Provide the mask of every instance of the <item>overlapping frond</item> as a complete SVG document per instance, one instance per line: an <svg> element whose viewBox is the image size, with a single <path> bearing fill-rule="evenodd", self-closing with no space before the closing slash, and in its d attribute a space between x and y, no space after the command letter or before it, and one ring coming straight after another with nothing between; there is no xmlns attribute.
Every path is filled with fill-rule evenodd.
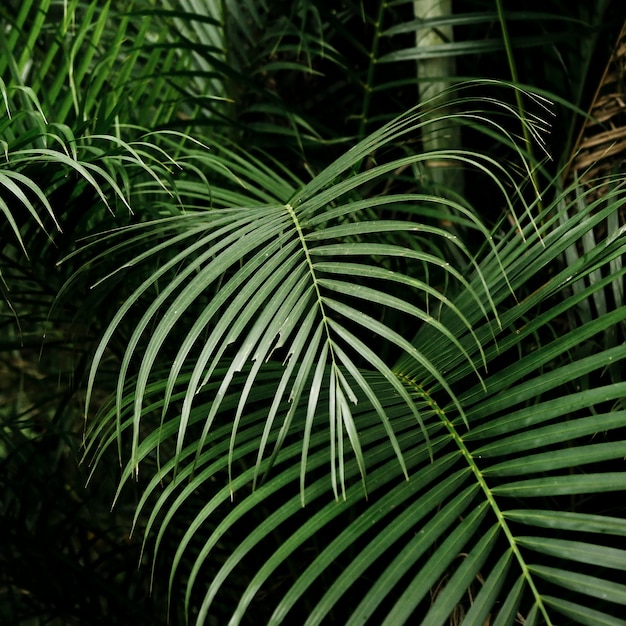
<svg viewBox="0 0 626 626"><path fill-rule="evenodd" d="M624 319L621 308L602 316L592 323L543 339L587 293L621 278L622 271L605 272L624 251L618 233L573 266L558 267L562 253L619 206L623 191L619 184L562 224L563 195L553 201L537 224L527 212L500 241L483 232L484 256L480 260L447 230L426 220L437 198L413 193L369 199L358 194L378 176L428 155L407 156L353 175L353 166L371 150L420 124L418 115L401 118L354 149L285 201L283 194L291 186L276 183L276 202L204 211L110 235L122 252L137 236L159 243L126 264L134 269L157 254L167 259L131 293L106 332L92 367L92 386L106 349L128 315L141 305L118 375L116 402L97 420L92 437L98 456L111 444L129 455L121 484L136 474L141 464L155 461L159 468L147 486L136 516L137 524L149 510L146 537L156 532L157 551L198 492L208 497L179 540L169 583L187 577L186 607L203 624L226 587L248 570L249 582L231 619L236 624L294 554L313 549L314 557L292 584L285 582L269 622L278 623L307 602L308 623L319 623L331 613L347 623L402 623L417 614L442 624L456 607L465 607L467 624L495 617L507 624L519 613L554 624L557 613L608 616L623 593L601 566L593 575L576 570L575 542L587 541L588 550L604 550L600 535L568 540L522 528L545 515L560 530L594 521L618 538L624 532L616 516L592 516L576 506L564 518L551 505L561 498L586 497L625 488L622 471L610 469L626 452L617 434L624 425L624 412L610 407L623 399L623 384L603 383L602 370L626 356L623 347L577 356L574 348ZM600 605L571 600L567 590L597 586L604 580L612 591ZM211 565L222 542L253 522L257 527L224 555L222 567ZM451 243L468 262L460 269L426 239ZM602 267L603 279L582 291L569 291L570 286ZM502 171L475 154L449 154L483 170ZM342 597L357 588L364 599L342 614ZM311 548L325 528L333 529L323 547ZM537 288L517 302L514 295L536 280ZM188 329L182 340L173 341L182 324ZM598 473L582 474L584 467L599 467ZM590 380L589 389L577 389L580 380ZM383 350L399 359L394 367ZM191 569L182 566L193 553ZM160 369L165 355L171 366ZM600 430L604 441L591 439Z"/></svg>
<svg viewBox="0 0 626 626"><path fill-rule="evenodd" d="M342 488L343 440L344 432L365 476L365 465L351 405L368 402L379 414L402 467L403 457L386 414L362 371L374 370L383 376L409 407L414 404L403 385L371 344L381 342L415 360L454 398L444 376L411 340L412 332L399 331L384 321L385 309L406 320L409 329L426 323L437 330L439 347L467 359L479 380L482 348L476 337L476 360L440 320L441 310L451 306L456 320L473 334L471 325L445 294L430 286L425 277L436 274L443 283L466 291L486 320L496 313L484 280L479 287L469 285L462 272L474 264L472 254L456 236L424 219L430 206L440 199L418 194L398 194L377 198L359 198L360 189L388 172L426 158L421 154L379 165L360 175L349 174L366 153L401 137L420 125L420 113L411 113L357 147L283 204L258 204L228 209L191 211L185 216L140 226L109 236L119 253L134 246L135 239L160 241L136 258L127 258L123 268L136 268L160 255L169 257L132 292L113 319L94 358L90 382L92 386L106 347L127 315L150 293L158 293L138 319L128 340L118 376L117 411L121 416L131 366L141 349L141 364L131 393L134 398L133 465L137 465L143 399L159 357L168 348L173 362L164 388L163 420L168 415L173 394L183 373L189 373L176 440L176 455L182 453L195 398L214 377L216 369L228 363L196 446L199 457L221 408L222 400L234 385L243 384L233 419L231 457L239 422L255 399L255 379L277 354L286 366L271 403L257 461L257 477L269 433L280 423L280 436L271 457L277 454L295 413L305 402L308 416L303 438L309 440L321 392L329 393L326 409L332 428L332 457L339 463L332 479L336 494ZM438 239L456 248L467 264L458 268L432 246ZM470 165L486 168L478 155L443 153L437 157L463 159ZM176 348L172 345L171 336L183 323L188 331ZM410 273L398 269L399 258L418 268ZM253 364L244 383L235 383L247 363ZM291 186L276 182L277 199ZM475 220L476 231L488 241L488 232ZM473 215L462 207L450 206L464 214L470 224ZM285 401L291 406L280 418ZM406 219L388 219L391 212ZM420 207L426 210L419 222Z"/></svg>
<svg viewBox="0 0 626 626"><path fill-rule="evenodd" d="M250 558L254 562L274 532L282 537L250 580L232 620L236 624L292 553L313 549L314 559L292 584L286 583L269 623L279 623L304 602L316 601L306 623L316 624L332 613L347 623L403 623L416 614L428 623L444 623L454 608L465 611L463 623L482 623L488 619L511 624L518 614L547 623L558 623L561 615L586 624L614 621L624 600L624 587L616 582L612 572L622 567L625 526L617 510L589 514L584 503L607 491L621 492L626 485L621 468L626 449L619 435L626 419L623 407L624 385L603 381L603 370L626 357L623 345L571 361L570 352L578 342L592 339L623 320L624 310L615 310L581 329L575 328L502 366L485 379L487 392L472 388L461 397L471 427L468 431L453 404L439 390L434 375L425 389L428 371L421 367L419 376L401 366L394 373L414 398L428 431L429 445L418 433L406 406L397 395L382 391L393 386L377 373L369 382L383 401L405 455L410 480L405 482L375 411L362 406L354 411L370 466L368 473L369 506L362 508L357 481L360 470L357 459L348 459L341 469L349 485L344 504L333 503L324 477L306 486L306 500L319 504L304 522L292 522L300 513L299 497L288 487L298 482L298 457L302 445L297 439L279 453L273 478L241 501L218 523L195 564L188 586L188 607L200 572L222 538L277 493L293 493L227 559L205 594L197 621L202 622L227 579ZM618 239L598 251L586 264L555 271L538 292L503 313L504 332L498 351L487 350L488 360L499 363L519 345L519 337L533 337L584 296L567 292L571 280L580 279L599 264L606 268L625 248ZM205 453L204 471L161 494L158 508L179 493L162 522L160 537L187 495L225 470L227 461L217 452L230 444L228 428L216 433L213 450ZM557 229L529 242L507 268L523 282L558 258L563 233ZM231 492L225 484L208 502L181 542L176 567L196 534L228 501ZM320 444L329 433L330 425L310 439L309 471L329 462L328 450ZM254 431L261 432L256 412L242 429L242 446L236 453L237 460L254 451ZM530 322L524 316L557 292L566 297ZM313 538L327 527L335 529L324 548L312 548ZM358 591L363 600L342 614L342 596ZM424 325L415 342L436 341L435 327ZM599 213L613 211L621 200L620 192ZM507 236L506 247L522 247L518 234ZM254 471L250 467L236 480L241 489ZM580 389L578 384L589 376L595 381L589 389ZM305 409L299 409L294 420L306 423ZM560 368L544 370L558 359L566 359ZM456 369L469 370L468 363L456 363ZM621 275L611 274L604 281L620 280Z"/></svg>
<svg viewBox="0 0 626 626"><path fill-rule="evenodd" d="M141 484L133 525L153 560L153 574L167 562L171 597L198 624L254 621L358 624L545 623L621 624L626 588L621 582L626 546L622 503L612 496L626 489L624 346L622 180L574 181L564 193L549 179L541 200L534 196L545 175L529 144L543 144L547 101L495 80L458 85L452 109L436 100L397 116L414 97L415 75L396 71L431 54L465 59L503 49L503 38L472 36L487 26L558 22L564 29L510 35L517 48L549 49L555 60L581 24L550 11L499 14L485 11L414 20L412 2L381 2L371 14L362 3L293 2L287 17L272 3L117 3L24 1L0 33L0 149L0 199L5 267L35 251L40 262L31 272L44 284L60 256L68 278L56 301L78 292L104 304L95 314L99 340L84 339L88 458L101 467L116 448L122 469L118 495L134 479ZM441 121L498 150L424 150L423 137ZM436 194L424 177L427 168L449 166L473 173L471 181L489 192ZM426 51L413 47L414 30L454 26L463 37ZM344 74L330 96L314 82L340 66ZM330 100L335 119L313 119L312 111ZM300 108L291 96L302 87L312 94ZM503 89L513 95L514 106L496 99ZM94 417L103 389L112 393ZM471 206L477 196L495 208ZM480 216L494 215L495 228Z"/></svg>

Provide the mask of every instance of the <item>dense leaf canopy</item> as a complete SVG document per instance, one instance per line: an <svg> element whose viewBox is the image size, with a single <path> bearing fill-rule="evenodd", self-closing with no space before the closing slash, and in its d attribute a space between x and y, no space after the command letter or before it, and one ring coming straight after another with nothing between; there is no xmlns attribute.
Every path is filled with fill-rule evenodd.
<svg viewBox="0 0 626 626"><path fill-rule="evenodd" d="M625 466L624 224L623 113L606 105L624 60L623 8L611 3L524 2L509 11L502 3L346 2L125 2L28 0L0 8L0 136L3 158L0 168L2 361L8 380L19 371L19 391L1 387L0 508L8 547L0 549L2 619L15 624L60 623L215 624L621 624L626 597ZM577 130L603 97L605 119L583 125L585 146L593 146L594 128L611 127L611 143L581 167ZM80 599L66 599L56 581L77 580Z"/></svg>

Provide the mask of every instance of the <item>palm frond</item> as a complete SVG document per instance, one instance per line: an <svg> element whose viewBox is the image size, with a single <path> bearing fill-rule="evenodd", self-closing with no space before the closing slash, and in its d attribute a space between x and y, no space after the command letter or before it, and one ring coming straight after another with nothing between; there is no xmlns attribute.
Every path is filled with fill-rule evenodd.
<svg viewBox="0 0 626 626"><path fill-rule="evenodd" d="M136 516L137 524L151 505L145 536L156 530L158 551L196 492L211 494L180 539L169 578L173 590L180 575L187 579L186 607L203 624L223 590L257 563L231 620L236 624L295 553L302 555L324 528L335 529L298 577L277 597L270 623L278 623L305 602L311 625L331 614L345 623L400 623L417 614L443 624L456 606L465 606L473 621L497 616L506 624L518 611L554 623L554 611L573 611L567 589L613 580L601 566L593 575L575 569L576 555L546 532L532 535L522 530L525 507L560 524L561 515L552 503L562 498L594 497L624 488L623 473L611 467L626 451L617 434L624 425L624 411L606 409L624 397L623 384L604 383L602 370L626 357L623 347L577 356L574 347L601 334L624 317L619 308L584 326L534 343L589 294L621 278L622 271L608 271L625 250L620 236L610 238L572 266L559 267L560 254L616 209L623 195L620 183L562 224L565 194L547 207L540 224L528 213L519 217L519 227L495 242L467 209L464 217L487 244L479 261L458 241L451 241L468 261L461 270L420 242L420 235L450 241L449 232L416 219L436 198L413 193L366 199L361 193L376 177L433 155L406 156L355 174L354 166L368 153L419 129L420 113L411 113L370 136L282 204L261 204L194 213L109 236L122 252L144 237L159 243L127 264L133 267L164 251L170 259L133 291L107 330L93 363L91 387L108 346L131 312L154 292L130 335L117 384L117 399L95 424L91 447L98 459L111 444L128 457L121 485L136 475L141 464L156 462L158 469L145 491ZM210 561L221 542L260 515L263 520L214 567ZM601 606L577 601L580 610L609 615L622 590L613 589ZM441 154L487 171L502 171L475 154ZM569 291L571 285L601 268L604 278L581 291ZM341 597L358 587L364 601L342 614ZM393 368L369 345L385 343L400 357ZM415 329L407 335L386 320L392 310ZM620 536L620 521L609 513L596 521ZM581 539L574 529L571 541L586 542L587 551L604 549L595 537ZM172 344L173 330L185 322L189 330L181 343ZM571 504L572 520L587 521L584 505ZM538 289L515 300L512 296L538 279ZM164 371L156 367L166 353L172 365ZM582 376L590 379L589 389L575 389ZM386 218L390 208L412 219ZM402 271L395 260L406 259L414 269ZM432 289L433 279L446 285L444 294ZM192 546L211 528L199 551ZM188 578L183 566L193 553ZM590 441L596 432L604 432L602 441ZM375 583L368 584L368 572L376 571ZM600 468L586 476L582 467Z"/></svg>
<svg viewBox="0 0 626 626"><path fill-rule="evenodd" d="M124 265L134 267L156 255L172 250L171 259L139 285L113 319L94 358L90 381L91 388L107 344L130 310L172 270L177 272L142 316L131 335L118 378L118 413L124 402L128 370L140 345L143 356L135 388L135 416L132 457L137 464L142 400L158 355L169 345L170 334L210 292L211 297L188 326L190 330L174 356L166 390L163 417L168 413L170 398L186 363L192 359L193 367L183 405L176 446L177 454L181 454L194 398L205 387L232 344L240 346L229 358L231 364L219 387L198 443L199 456L225 395L247 361L254 361L234 418L233 441L256 376L273 353L278 351L290 365L276 393L268 420L269 430L285 393L295 410L308 392L305 381L315 371L330 381L329 413L334 430L333 441L340 442L344 428L365 474L363 461L350 406L362 393L378 410L402 465L402 457L387 419L367 381L361 375L356 353L384 376L411 407L411 399L386 364L367 345L364 333L369 333L407 353L429 371L454 397L442 374L401 334L380 320L380 313L368 312L372 304L401 312L438 330L443 347L470 356L445 326L428 312L376 286L353 284L356 271L366 279L394 276L394 282L437 299L442 307L448 306L449 299L440 297L421 280L387 269L384 275L375 264L370 270L360 259L375 258L383 268L398 258L410 259L451 281L463 284L486 317L489 313L481 301L485 284L477 292L448 261L422 249L420 239L425 235L451 242L471 262L471 254L458 240L443 229L409 220L373 219L370 209L403 211L403 206L428 205L434 199L419 195L392 195L380 200L350 201L359 187L400 166L423 159L422 155L392 161L355 176L346 176L366 153L419 127L420 113L412 113L357 147L291 198L290 203L196 212L170 222L141 226L123 234L139 233L128 239L128 247L147 229L164 242ZM390 244L371 243L369 237L388 233ZM471 164L484 167L471 156L457 155ZM182 228L180 235L164 237L167 231ZM347 256L355 259L356 264L333 260ZM192 243L178 253L177 249L185 239ZM284 424L285 433L292 419L290 410ZM438 158L457 158L456 154L441 153ZM298 364L306 346L308 359ZM336 455L341 466L343 456L340 450ZM334 478L335 490L343 482ZM480 365L471 363L476 375ZM150 339L143 340L150 327ZM322 219L325 228L316 227Z"/></svg>
<svg viewBox="0 0 626 626"><path fill-rule="evenodd" d="M96 487L117 453L121 473L112 525L134 509L133 533L143 538L140 560L151 557L154 594L169 586L171 622L242 623L509 624L619 624L626 593L622 579L626 542L623 504L626 412L624 376L624 181L617 176L562 179L551 171L545 135L553 110L545 99L518 86L541 54L535 84L554 85L556 101L579 113L586 66L575 62L601 32L610 3L567 8L549 0L540 10L492 11L469 1L466 12L416 20L412 2L275 3L235 0L207 5L186 0L163 3L10 1L0 9L0 207L2 230L0 291L10 307L38 328L9 333L2 350L40 347L42 333L65 344L76 338L77 362L62 370L72 378L51 417L37 409L2 417L2 470L60 425L82 417L69 400L86 384L86 452ZM481 59L490 59L489 76L517 77L513 84L492 78L468 84L451 75L456 102L433 99L416 108L416 62L437 56L456 59L460 74L482 74ZM459 169L469 176L465 193L435 183L435 168ZM426 50L415 45L416 31L454 29L454 37ZM427 140L441 130L463 132L463 147L429 149ZM91 524L78 544L100 561L100 539ZM14 516L30 513L7 479L0 485L17 503ZM9 574L8 593L27 595ZM554 68L576 68L567 79Z"/></svg>

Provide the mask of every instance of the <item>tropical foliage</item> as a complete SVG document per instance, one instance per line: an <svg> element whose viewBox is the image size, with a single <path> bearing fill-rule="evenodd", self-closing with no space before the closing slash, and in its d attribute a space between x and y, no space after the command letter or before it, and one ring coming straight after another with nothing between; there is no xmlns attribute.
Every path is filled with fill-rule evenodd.
<svg viewBox="0 0 626 626"><path fill-rule="evenodd" d="M624 186L619 108L599 120L612 131L610 148L575 162L585 110L597 111L595 92L608 61L615 90L622 89L626 14L618 2L523 2L513 10L500 2L253 2L10 0L0 10L0 70L2 165L0 171L2 328L1 489L0 617L14 624L184 623L493 624L624 624L626 441L624 303ZM585 146L594 146L589 121Z"/></svg>

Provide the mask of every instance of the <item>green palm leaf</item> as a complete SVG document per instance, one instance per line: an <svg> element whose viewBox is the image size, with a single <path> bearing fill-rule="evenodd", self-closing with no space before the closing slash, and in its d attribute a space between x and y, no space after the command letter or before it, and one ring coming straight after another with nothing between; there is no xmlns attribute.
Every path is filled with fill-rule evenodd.
<svg viewBox="0 0 626 626"><path fill-rule="evenodd" d="M154 584L165 561L173 622L181 611L198 624L221 622L423 624L619 624L626 603L624 506L617 495L625 490L624 273L623 181L616 177L561 189L561 183L533 153L532 141L545 152L550 103L516 84L540 53L547 61L539 82L550 83L556 64L576 67L580 33L602 22L608 2L591 9L576 5L567 16L552 2L539 10L494 11L469 3L467 12L414 21L411 2L329 4L297 0L284 12L277 3L119 2L26 0L0 9L0 151L0 210L4 237L0 289L9 306L26 311L79 335L81 356L67 398L86 380L87 455L95 482L115 449L122 470L116 500L132 480L140 484L132 531L143 538L142 553L152 555ZM453 56L473 71L483 57L496 58L503 49L515 86L492 80L457 84L455 102L430 101L397 115L415 102L416 61ZM438 191L427 173L439 168L462 169L489 192ZM427 149L425 138L442 130L463 133L482 149ZM407 42L418 30L454 28L459 38L426 49ZM579 103L585 68L554 88ZM325 72L342 75L326 92ZM490 201L494 207L472 207L471 196ZM56 427L67 400L45 424ZM112 393L95 414L104 389Z"/></svg>
<svg viewBox="0 0 626 626"><path fill-rule="evenodd" d="M137 522L164 480L167 485L149 514L146 537L155 529L158 551L197 491L212 493L179 540L170 577L171 590L192 554L185 603L202 624L239 570L261 558L264 564L251 576L231 620L237 624L275 574L327 527L337 533L277 601L270 623L288 619L302 602L317 598L308 615L311 625L340 610L342 598L356 586L369 590L342 620L402 623L416 614L443 624L456 606L465 606L467 623L482 623L487 615L506 625L519 613L554 624L554 611L574 611L566 592L587 585L590 593L612 577L606 571L622 551L550 536L550 528L575 530L588 519L583 512L560 513L549 506L552 498L591 496L625 489L622 472L603 469L626 454L620 440L590 441L596 432L617 433L624 425L624 412L599 408L623 399L623 384L601 384L601 371L626 357L623 345L577 357L573 349L623 319L623 310L615 310L506 361L526 340L546 333L554 320L623 273L612 261L624 252L621 238L610 239L570 267L558 268L559 255L616 207L622 195L619 186L565 224L558 222L563 198L555 198L540 225L527 216L519 218L522 229L487 245L481 259L453 241L469 261L462 270L422 248L414 232L449 241L447 231L411 220L389 220L368 212L377 205L368 199L353 201L362 186L398 162L342 179L365 150L359 146L286 203L204 211L110 235L120 253L142 241L162 242L127 263L136 268L153 255L166 252L170 259L132 292L105 334L92 368L92 386L108 343L150 292L157 293L135 324L118 378L116 405L97 422L98 456L110 443L131 451L122 484L156 453L160 469L145 491L137 513ZM255 523L256 530L241 540L215 571L211 563L221 543L242 525ZM399 257L437 274L448 287L442 295L421 275L402 272L393 263ZM399 350L400 359L392 368L363 340L367 332ZM409 316L418 332L399 333L378 309ZM428 196L387 196L381 206L420 208ZM568 286L600 268L617 268L582 291L570 292ZM545 269L551 268L539 288L519 301L509 302L511 296ZM577 603L583 615L607 614L622 592L618 583L601 609ZM575 569L582 553L606 555L593 575ZM616 517L594 516L589 524L612 534L624 535ZM382 142L408 131L402 122L380 130ZM173 330L187 318L189 331L180 343L172 346ZM155 367L165 351L173 356L166 375ZM518 532L526 523L546 530L533 537ZM589 389L572 388L580 377L599 379ZM313 509L305 521L296 522L303 502ZM208 525L213 528L199 550L193 547ZM141 349L137 377L130 377L131 365ZM381 561L386 563L371 585L366 581ZM276 497L282 504L270 513L262 513ZM275 535L283 538L262 558ZM157 418L155 427L147 436L140 433ZM555 601L554 584L566 593ZM204 571L214 571L203 590ZM361 504L364 484L370 503Z"/></svg>
<svg viewBox="0 0 626 626"><path fill-rule="evenodd" d="M330 296L333 291L347 298L364 298L363 304L394 308L433 325L442 335L442 345L449 343L469 360L476 375L478 371L467 351L441 323L417 306L409 305L382 290L366 286L353 288L350 281L325 280L316 267L316 258L350 254L355 257L374 255L383 258L403 257L416 260L465 285L480 310L487 314L476 291L450 263L412 245L366 243L370 234L423 232L450 241L447 231L409 221L371 220L304 232L317 222L317 211L329 218L325 210L328 203L335 203L347 193L398 165L396 161L323 190L324 181L330 182L361 159L364 148L358 148L305 188L306 195L296 194L292 204L194 214L176 224L185 225L193 236L205 225L208 236L180 253L141 284L115 316L94 358L90 382L91 386L108 341L131 308L162 276L188 258L193 261L171 281L148 308L132 333L118 377L118 413L121 409L128 368L148 327L153 329L145 347L135 389L135 415L132 456L136 463L142 400L155 362L173 329L202 296L218 286L210 302L196 318L172 363L162 416L167 413L170 395L191 352L203 341L194 363L183 405L177 441L177 454L182 450L194 397L204 388L231 344L240 344L220 385L197 446L199 455L234 377L250 359L257 364L250 371L233 424L233 442L249 394L262 364L277 349L286 351L287 360L297 357L312 336L321 344L294 370L291 392L286 378L277 390L273 406L278 406L287 392L295 410L304 392L307 375L316 369L330 377L329 411L332 430L331 441L342 447L344 428L364 474L365 467L349 403L354 403L362 392L377 409L402 465L402 455L388 421L354 359L354 348L395 387L409 407L413 405L405 389L385 363L339 319L343 317L405 351L419 362L454 396L443 377L408 340L378 320ZM394 141L397 133L405 135L413 124L419 124L419 115L413 115L380 131L380 141ZM355 220L368 207L368 203L354 202L335 211L336 219ZM405 203L429 202L432 198L406 195L386 198L400 211ZM133 267L152 255L178 245L183 234L130 262ZM160 222L154 226L141 227L160 237L168 222ZM400 276L399 280L419 291L426 283ZM334 276L351 265L326 264ZM339 447L336 458L340 478L343 454ZM335 490L344 481L333 478ZM472 255L452 238L471 260ZM366 143L368 149L375 148L370 138ZM373 267L368 276L376 276L377 268ZM321 353L325 361L314 361ZM224 282L225 272L233 275Z"/></svg>

